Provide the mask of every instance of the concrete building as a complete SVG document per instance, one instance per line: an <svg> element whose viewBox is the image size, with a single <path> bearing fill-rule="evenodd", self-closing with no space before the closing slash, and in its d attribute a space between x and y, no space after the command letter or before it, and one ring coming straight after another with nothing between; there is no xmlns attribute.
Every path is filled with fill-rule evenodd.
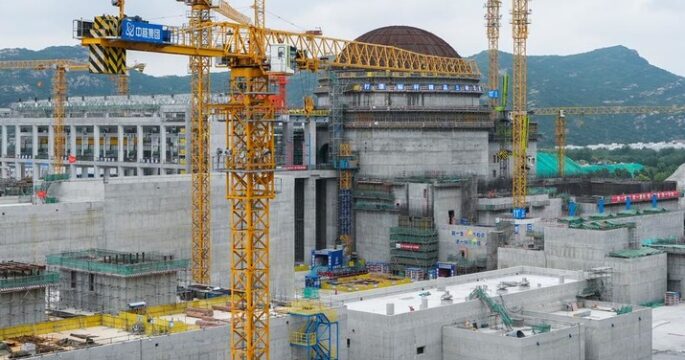
<svg viewBox="0 0 685 360"><path fill-rule="evenodd" d="M667 287L666 253L640 248L642 241L654 238L680 238L683 233L683 211L665 211L649 211L613 216L604 220L577 221L576 223L546 222L540 225L543 227L544 244L541 248L531 249L518 247L503 247L498 250L498 267L503 268L510 266L524 265L587 271L598 268L609 266L612 270L610 290L607 294L609 301L634 304L644 303L662 299Z"/></svg>
<svg viewBox="0 0 685 360"><path fill-rule="evenodd" d="M58 273L48 272L45 266L15 262L0 262L0 328L26 324L31 324L47 320L46 307L46 289L58 281Z"/></svg>
<svg viewBox="0 0 685 360"><path fill-rule="evenodd" d="M183 173L189 170L189 141L188 122L189 100L187 95L171 96L135 96L71 97L66 106L67 115L65 130L65 154L53 154L55 137L51 112L52 103L48 100L27 101L13 104L9 113L3 113L0 129L0 167L3 177L14 177L19 179L25 177L41 178L47 174L55 156L61 157L71 177L134 176ZM69 155L75 156L75 162L69 162Z"/></svg>
<svg viewBox="0 0 685 360"><path fill-rule="evenodd" d="M637 307L625 315L616 315L620 304L596 303L578 303L577 296L588 286L582 272L525 267L514 267L500 270L421 282L390 288L336 296L337 300L347 305L347 332L344 336L350 359L372 358L377 359L484 359L502 358L525 359L616 359L608 352L596 348L604 341L603 336L621 339L628 348L619 350L628 359L648 359L651 354L651 309ZM524 338L511 338L504 335L509 332L500 325L491 326L493 311L482 302L469 296L479 287L484 287L491 297L497 297L516 321L512 331L519 330L523 332ZM550 325L550 330L539 334L532 334L537 325ZM578 318L578 312L584 308L593 309L591 313ZM575 312L566 312L566 305L574 306ZM445 300L445 294L451 295L451 300ZM507 288L503 292L496 289Z"/></svg>
<svg viewBox="0 0 685 360"><path fill-rule="evenodd" d="M57 309L75 309L93 312L105 312L116 313L122 310L175 303L177 299L177 287L184 283L181 275L188 270L189 261L185 259L175 259L173 255L164 255L154 252L140 252L134 253L91 249L50 255L46 258L48 265L60 274L61 279L58 287L59 301Z"/></svg>

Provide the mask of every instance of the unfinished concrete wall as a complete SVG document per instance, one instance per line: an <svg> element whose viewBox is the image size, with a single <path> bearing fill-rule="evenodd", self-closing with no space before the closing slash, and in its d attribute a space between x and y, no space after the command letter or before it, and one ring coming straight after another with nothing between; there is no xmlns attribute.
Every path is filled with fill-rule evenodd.
<svg viewBox="0 0 685 360"><path fill-rule="evenodd" d="M58 288L59 294L59 305L61 309L70 308L93 312L100 312L115 313L121 310L128 310L128 303L139 302L144 302L149 306L168 304L176 302L177 273L159 273L132 277L112 276L107 274L86 272L60 268L60 280Z"/></svg>
<svg viewBox="0 0 685 360"><path fill-rule="evenodd" d="M419 359L442 360L442 326L462 323L466 320L481 318L489 313L489 309L479 301L469 301L464 303L459 303L389 316L366 312L349 310L346 338L350 339L349 359L373 359L386 360ZM576 294L586 286L584 280L545 288L537 291L532 287L530 291L502 295L509 308L520 307L532 310L538 309L543 304L555 304L559 306L575 299ZM350 294L341 294L334 298L339 301L353 300L433 287L438 285L438 281L429 281L388 288L380 289ZM562 274L580 276L575 272L569 272L550 269L537 269L522 267L476 274L471 274L448 279L458 282L470 282L483 277L500 276L507 274L524 274L529 271L540 274ZM424 347L424 353L418 357L416 353L418 347Z"/></svg>
<svg viewBox="0 0 685 360"><path fill-rule="evenodd" d="M583 270L588 270L595 267L606 266L606 256L611 252L628 248L629 237L627 228L621 228L609 230L596 230L572 229L562 225L544 227L545 251L548 266L553 268Z"/></svg>
<svg viewBox="0 0 685 360"><path fill-rule="evenodd" d="M96 248L135 252L156 251L168 248L178 258L191 258L190 177L186 175L125 179L109 179L106 184L101 180L82 180L60 185L65 200L83 201L86 192L94 197L95 201L51 204L38 206L26 205L0 206L0 239L7 240L0 242L0 261L10 260L44 264L46 255L67 251ZM277 197L271 203L271 249L271 289L273 294L288 296L293 295L294 233L293 205L294 181L293 176L277 175L276 180ZM211 279L215 285L229 287L230 264L228 257L230 250L229 204L225 197L225 175L214 173L212 177L212 272ZM66 195L81 191L81 185L87 190L80 195ZM101 185L105 194L97 194L97 190Z"/></svg>
<svg viewBox="0 0 685 360"><path fill-rule="evenodd" d="M31 324L47 320L46 307L46 289L41 287L23 290L0 292L0 328L24 324Z"/></svg>
<svg viewBox="0 0 685 360"><path fill-rule="evenodd" d="M524 311L524 314L543 319L548 319L556 321L567 321L581 324L584 330L585 342L585 360L613 360L617 359L636 360L648 360L652 358L652 310L648 308L634 308L632 312L627 314L601 319L565 316L540 312L532 312Z"/></svg>
<svg viewBox="0 0 685 360"><path fill-rule="evenodd" d="M371 262L390 262L390 228L398 226L398 214L394 212L356 210L354 214L355 222L355 237L357 244L357 251L360 257Z"/></svg>
<svg viewBox="0 0 685 360"><path fill-rule="evenodd" d="M546 333L520 338L477 332L453 326L444 326L443 331L443 336L442 340L443 352L442 360L487 360L496 359L519 360L585 360L585 344L584 329L580 326L575 326L558 329Z"/></svg>
<svg viewBox="0 0 685 360"><path fill-rule="evenodd" d="M430 173L442 172L449 175L476 175L484 177L488 176L488 131L460 131L401 129L346 129L345 137L351 144L354 151L358 152L360 161L360 174L373 177L388 178L419 175L423 176Z"/></svg>
<svg viewBox="0 0 685 360"><path fill-rule="evenodd" d="M104 237L103 202L85 202L83 203L64 203L35 206L29 204L0 206L0 257L0 261L16 261L40 264L45 263L45 256L49 254L72 250L98 247Z"/></svg>
<svg viewBox="0 0 685 360"><path fill-rule="evenodd" d="M227 360L231 358L228 338L230 329L226 326L161 336L151 337L107 345L91 347L72 351L41 355L41 359L48 360L79 360L83 359L98 360L110 360L115 359L138 360L160 359L177 360ZM270 343L271 359L291 360L286 321L287 317L272 318L270 323L271 331Z"/></svg>
<svg viewBox="0 0 685 360"><path fill-rule="evenodd" d="M632 304L638 304L663 299L664 294L667 289L667 255L664 253L650 256L626 259L607 257L606 266L612 267L612 279L613 287L612 296L612 301L621 303Z"/></svg>
<svg viewBox="0 0 685 360"><path fill-rule="evenodd" d="M668 278L667 289L669 291L675 291L679 292L683 295L685 288L685 253L675 253L669 252L667 255L667 274Z"/></svg>
<svg viewBox="0 0 685 360"><path fill-rule="evenodd" d="M434 221L437 226L445 224L450 224L450 212L453 214L452 225L459 224L462 217L462 190L461 185L450 185L434 184L432 185L433 209L433 215Z"/></svg>
<svg viewBox="0 0 685 360"><path fill-rule="evenodd" d="M501 269L518 266L547 267L546 257L544 251L538 250L530 250L518 248L506 248L502 247L498 249L498 254L497 267Z"/></svg>
<svg viewBox="0 0 685 360"><path fill-rule="evenodd" d="M632 222L636 224L636 233L638 240L642 240L662 238L672 238L679 239L683 237L684 233L684 222L683 211L670 211L654 214L645 214L629 217L619 217L611 220L617 223L628 223Z"/></svg>

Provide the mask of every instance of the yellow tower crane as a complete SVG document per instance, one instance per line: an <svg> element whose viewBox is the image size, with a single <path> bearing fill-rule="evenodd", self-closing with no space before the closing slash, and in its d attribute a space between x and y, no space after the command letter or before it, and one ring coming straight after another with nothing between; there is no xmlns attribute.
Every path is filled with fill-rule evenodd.
<svg viewBox="0 0 685 360"><path fill-rule="evenodd" d="M512 20L514 44L513 59L513 97L512 150L514 162L512 192L513 198L513 218L526 218L527 174L528 119L527 109L527 48L528 30L530 9L528 0L513 0Z"/></svg>
<svg viewBox="0 0 685 360"><path fill-rule="evenodd" d="M322 66L398 72L421 73L479 80L480 74L475 61L458 58L447 58L425 55L393 47L328 38L316 34L296 33L265 28L265 1L255 0L254 5L254 22L249 25L233 22L217 22L179 28L167 27L108 16L97 16L93 22L76 21L76 34L91 51L91 69L104 73L112 73L113 69L105 64L119 63L126 50L216 58L231 69L230 98L226 104L212 104L212 108L227 113L227 197L230 201L231 253L231 308L232 316L230 338L231 355L233 359L269 359L269 330L270 296L269 279L270 203L275 195L274 179L275 163L274 124L274 106L270 100L269 73L291 72L293 68L315 71ZM203 44L197 41L197 32L207 31L210 35Z"/></svg>
<svg viewBox="0 0 685 360"><path fill-rule="evenodd" d="M32 60L0 61L0 70L33 70L37 71L54 70L52 85L53 113L53 122L54 136L52 174L64 174L65 141L64 129L65 123L65 104L68 94L66 73L70 71L83 72L89 70L89 65L75 60L63 59L56 59L52 60ZM127 69L141 71L145 68L145 64L138 64Z"/></svg>
<svg viewBox="0 0 685 360"><path fill-rule="evenodd" d="M497 91L499 87L499 41L501 21L500 8L501 10L501 0L487 0L486 7L487 13L485 18L487 31L488 43L489 70L488 75L488 87L490 91ZM498 99L496 96L490 96L491 114L491 118L493 121L497 119L499 112L497 111ZM501 96L501 91L497 94Z"/></svg>
<svg viewBox="0 0 685 360"><path fill-rule="evenodd" d="M685 113L685 106L681 105L675 105L673 106L615 106L593 107L555 107L532 109L531 114L537 116L556 116L555 133L558 169L558 173L561 178L565 175L564 162L565 164L566 130L566 116L579 116L593 116L624 115L628 114L637 115L644 115L667 114Z"/></svg>

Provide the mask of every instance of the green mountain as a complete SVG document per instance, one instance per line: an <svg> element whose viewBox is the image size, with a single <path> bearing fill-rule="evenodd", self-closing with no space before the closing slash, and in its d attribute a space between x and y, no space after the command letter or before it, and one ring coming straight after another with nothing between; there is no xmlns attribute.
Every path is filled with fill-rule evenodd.
<svg viewBox="0 0 685 360"><path fill-rule="evenodd" d="M621 46L617 46L569 56L529 56L529 108L565 106L659 105L685 104L685 79L652 65L635 51ZM569 143L578 145L615 142L662 141L678 139L685 139L685 114L671 115L656 115L649 116L636 116L572 117L567 118ZM0 71L0 108L20 99L45 98L50 97L52 71ZM189 93L189 76L170 76L158 77L132 72L130 84L130 94L168 94ZM25 60L65 58L83 60L87 59L87 51L80 46L70 47L49 47L39 51L20 49L0 49L0 60ZM68 74L70 96L107 95L115 94L115 84L109 77L76 72ZM288 86L288 102L291 107L300 107L304 96L312 93L316 86L316 75L303 72L290 78ZM535 118L540 124L543 146L553 146L553 118ZM228 78L225 73L212 73L212 87L214 92L225 92L228 87ZM483 79L487 78L487 53L483 52L473 56L483 73ZM511 73L512 54L501 53L501 70Z"/></svg>
<svg viewBox="0 0 685 360"><path fill-rule="evenodd" d="M652 65L635 51L622 46L615 46L586 53L567 56L532 56L528 57L529 71L529 108L568 106L664 105L685 105L685 78L673 74ZM567 117L568 143L580 145L602 143L623 143L685 139L685 114L671 115L666 114L647 116L631 115L591 117ZM542 117L532 119L539 123L543 146L552 146L554 139L554 118ZM473 56L483 73L483 79L487 79L488 65L487 51ZM501 70L512 74L512 54L500 53Z"/></svg>

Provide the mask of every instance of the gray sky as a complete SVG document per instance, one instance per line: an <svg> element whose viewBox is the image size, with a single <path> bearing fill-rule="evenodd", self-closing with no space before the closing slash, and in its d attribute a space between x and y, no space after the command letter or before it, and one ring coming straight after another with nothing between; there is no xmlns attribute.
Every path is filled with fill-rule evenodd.
<svg viewBox="0 0 685 360"><path fill-rule="evenodd" d="M549 54L560 55L577 53L615 45L623 45L636 50L651 63L679 75L685 75L685 46L681 40L685 30L685 0L536 0L531 2L532 14L528 54L538 55ZM297 31L321 27L325 35L338 38L352 39L369 30L387 25L408 25L423 28L445 39L461 54L467 56L483 50L487 47L484 25L484 0L267 0L267 22L269 27ZM110 0L0 0L0 48L24 47L35 50L54 45L73 45L78 43L72 37L72 19L87 18L106 13L115 14L117 10L110 5ZM183 3L171 0L127 0L128 15L141 15L152 22L173 25L182 24L187 10ZM129 62L147 62L146 72L155 75L186 74L187 58L129 52ZM503 22L501 50L511 51L510 0L504 0ZM245 13L250 13L250 0L231 0L231 4Z"/></svg>

